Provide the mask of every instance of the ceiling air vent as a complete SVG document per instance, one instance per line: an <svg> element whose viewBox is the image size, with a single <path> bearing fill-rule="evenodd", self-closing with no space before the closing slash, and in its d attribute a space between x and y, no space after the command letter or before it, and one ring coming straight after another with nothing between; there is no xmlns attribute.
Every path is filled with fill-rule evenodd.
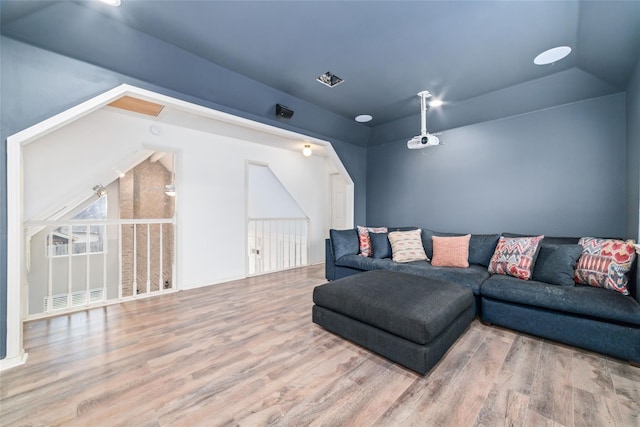
<svg viewBox="0 0 640 427"><path fill-rule="evenodd" d="M335 75L329 71L327 71L327 72L319 76L316 80L321 83L329 87L333 87L345 81L341 78Z"/></svg>

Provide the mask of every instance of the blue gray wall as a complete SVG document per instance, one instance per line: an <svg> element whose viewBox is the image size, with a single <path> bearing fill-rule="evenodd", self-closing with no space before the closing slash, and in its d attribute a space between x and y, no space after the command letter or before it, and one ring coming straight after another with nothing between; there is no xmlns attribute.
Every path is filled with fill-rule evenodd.
<svg viewBox="0 0 640 427"><path fill-rule="evenodd" d="M371 130L367 127L235 73L169 45L161 47L167 52L163 57L166 62L152 67L145 61L131 61L125 74L35 47L4 37L0 37L0 103L0 237L0 358L6 357L6 243L7 239L6 196L6 138L15 133L121 84L126 83L229 113L330 141L355 183L355 222L365 223L366 169L366 145ZM275 118L275 103L287 105L295 111L293 118L287 121ZM188 79L184 79L184 73L171 73L171 66L200 71ZM130 76L143 76L138 79Z"/></svg>
<svg viewBox="0 0 640 427"><path fill-rule="evenodd" d="M627 103L626 107L627 113L627 225L627 235L630 237L640 241L640 60L636 65L635 70L627 89Z"/></svg>
<svg viewBox="0 0 640 427"><path fill-rule="evenodd" d="M367 154L367 225L414 225L442 231L482 233L487 232L514 232L569 236L625 236L627 209L625 94L621 93L535 112L458 128L444 132L440 137L445 145L421 150L407 150L405 139L368 148ZM397 134L406 134L399 128Z"/></svg>
<svg viewBox="0 0 640 427"><path fill-rule="evenodd" d="M627 235L632 238L636 239L636 242L640 242L640 62L639 60L627 88L627 188ZM636 268L636 283L640 283L640 268Z"/></svg>

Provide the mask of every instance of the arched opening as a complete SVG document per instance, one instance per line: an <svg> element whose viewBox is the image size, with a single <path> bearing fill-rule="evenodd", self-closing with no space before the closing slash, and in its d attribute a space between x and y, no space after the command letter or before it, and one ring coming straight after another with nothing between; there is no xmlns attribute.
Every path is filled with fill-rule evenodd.
<svg viewBox="0 0 640 427"><path fill-rule="evenodd" d="M45 137L54 137L83 127L90 137L77 150L89 147L78 166L98 173L91 182L110 182L127 168L121 163L145 151L176 151L178 167L185 174L176 177L176 289L194 288L245 277L246 228L244 224L244 166L247 159L267 162L283 172L281 176L298 196L316 227L311 227L311 263L323 262L323 243L328 229L330 210L326 198L329 176L336 173L343 176L347 186L346 218L353 219L353 182L329 142L252 121L127 85L122 85L12 136L7 139L8 233L7 357L2 362L1 369L25 362L22 344L22 322L24 318L28 281L26 265L25 221L45 220L52 213L25 202L30 195L24 193L24 150L31 143ZM125 97L163 106L155 116L138 111L126 111L110 104ZM302 147L312 144L314 154L309 159L301 155ZM315 198L308 188L310 182L326 195ZM226 267L213 272L210 266L213 260ZM50 182L52 193L64 190ZM95 148L91 145L107 144L108 150ZM48 198L56 194L45 193Z"/></svg>

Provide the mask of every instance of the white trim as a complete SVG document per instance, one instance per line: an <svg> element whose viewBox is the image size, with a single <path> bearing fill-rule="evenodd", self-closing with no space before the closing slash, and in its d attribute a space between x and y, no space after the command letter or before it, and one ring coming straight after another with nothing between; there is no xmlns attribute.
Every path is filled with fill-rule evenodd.
<svg viewBox="0 0 640 427"><path fill-rule="evenodd" d="M328 157L333 165L337 167L339 173L345 181L346 192L345 193L346 201L345 205L346 213L346 220L345 227L346 229L355 228L354 223L355 185L348 172L332 147L327 150Z"/></svg>
<svg viewBox="0 0 640 427"><path fill-rule="evenodd" d="M0 360L0 371L2 371L13 368L20 365L25 364L28 358L28 354L23 352L21 354L15 357L9 358L9 357Z"/></svg>
<svg viewBox="0 0 640 427"><path fill-rule="evenodd" d="M20 142L13 142L10 136L7 140L7 279L6 283L7 287L7 322L6 357L0 366L0 370L15 366L25 362L27 356L24 352L22 332L23 331L22 314L23 301L21 293L23 288L22 275L24 268L23 200L22 169L22 154Z"/></svg>
<svg viewBox="0 0 640 427"><path fill-rule="evenodd" d="M49 133L93 112L122 97L128 95L174 107L201 116L255 130L268 134L318 145L324 147L329 159L336 167L345 180L347 189L347 227L353 227L354 200L354 184L330 142L223 112L129 85L122 84L15 134L7 138L7 324L6 360L0 360L0 370L5 369L5 365L14 364L16 360L25 361L22 338L22 283L25 266L24 259L24 216L22 179L23 175L22 147ZM176 230L181 226L178 206L176 202L174 233L176 241L176 258L174 264L174 286L178 289L188 289L194 286L183 286L178 254L182 253L182 239L178 238ZM179 196L179 180L176 184ZM177 156L180 161L182 156Z"/></svg>

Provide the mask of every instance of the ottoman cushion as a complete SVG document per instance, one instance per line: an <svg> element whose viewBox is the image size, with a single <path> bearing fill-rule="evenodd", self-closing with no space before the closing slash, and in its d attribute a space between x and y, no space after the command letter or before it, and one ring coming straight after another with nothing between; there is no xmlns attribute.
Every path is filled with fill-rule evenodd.
<svg viewBox="0 0 640 427"><path fill-rule="evenodd" d="M313 299L315 304L419 344L428 344L442 332L462 313L474 303L473 294L469 289L450 282L383 270L375 270L347 277L314 288Z"/></svg>

